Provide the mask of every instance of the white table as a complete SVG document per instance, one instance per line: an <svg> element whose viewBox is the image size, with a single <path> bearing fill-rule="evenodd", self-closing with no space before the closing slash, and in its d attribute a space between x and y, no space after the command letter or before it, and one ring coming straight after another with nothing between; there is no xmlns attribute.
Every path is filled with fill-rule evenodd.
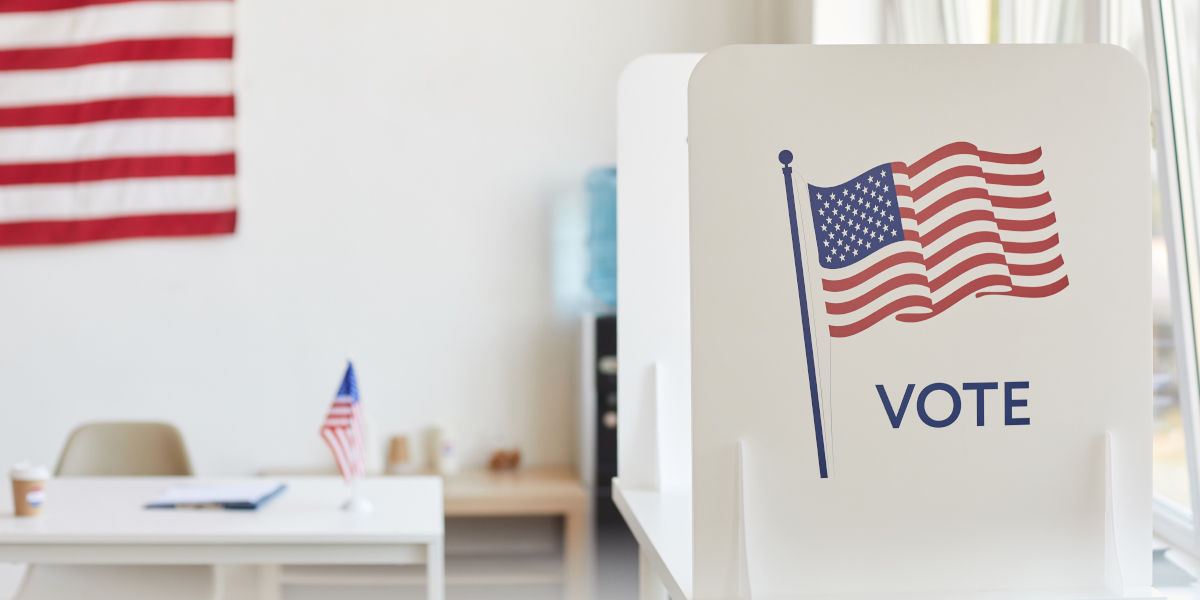
<svg viewBox="0 0 1200 600"><path fill-rule="evenodd" d="M348 495L348 488L338 477L286 478L287 491L257 511L189 510L143 510L144 503L174 483L232 483L240 480L142 477L138 478L62 478L48 482L46 512L38 518L13 518L9 491L0 496L0 562L59 564L131 564L260 565L268 576L262 590L269 595L278 596L278 566L289 564L426 564L428 599L444 599L444 521L441 479L435 477L369 478L360 485L364 496L374 504L374 512L364 515L349 514L338 509Z"/></svg>

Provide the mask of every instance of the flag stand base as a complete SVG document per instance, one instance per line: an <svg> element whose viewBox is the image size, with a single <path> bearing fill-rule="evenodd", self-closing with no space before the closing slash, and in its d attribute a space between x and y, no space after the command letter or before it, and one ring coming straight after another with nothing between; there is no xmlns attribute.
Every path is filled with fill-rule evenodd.
<svg viewBox="0 0 1200 600"><path fill-rule="evenodd" d="M354 514L365 514L373 512L374 508L372 503L364 498L357 496L353 496L342 505L341 509L342 511Z"/></svg>
<svg viewBox="0 0 1200 600"><path fill-rule="evenodd" d="M374 508L372 503L363 497L361 490L361 478L356 477L348 482L351 494L349 499L342 505L341 510L348 513L355 514L365 514L373 512Z"/></svg>

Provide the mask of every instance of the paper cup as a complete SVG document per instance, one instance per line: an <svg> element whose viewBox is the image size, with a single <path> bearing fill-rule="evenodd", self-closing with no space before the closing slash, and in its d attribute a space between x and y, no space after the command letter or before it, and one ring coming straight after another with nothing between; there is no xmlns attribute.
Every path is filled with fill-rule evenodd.
<svg viewBox="0 0 1200 600"><path fill-rule="evenodd" d="M31 517L40 515L44 509L45 499L45 486L50 477L49 470L43 466L36 466L29 463L20 463L13 466L10 472L12 482L14 510L15 515L19 517Z"/></svg>

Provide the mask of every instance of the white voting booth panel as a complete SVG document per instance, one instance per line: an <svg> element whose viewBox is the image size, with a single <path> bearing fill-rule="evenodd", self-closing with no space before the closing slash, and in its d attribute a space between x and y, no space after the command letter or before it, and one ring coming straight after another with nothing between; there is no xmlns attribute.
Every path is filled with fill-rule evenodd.
<svg viewBox="0 0 1200 600"><path fill-rule="evenodd" d="M618 142L618 304L620 308L618 346L621 374L617 384L622 416L632 427L618 427L618 454L623 484L669 490L691 489L690 422L691 377L689 287L687 111L687 81L703 54L647 55L632 62L621 75L618 98L619 127Z"/></svg>
<svg viewBox="0 0 1200 600"><path fill-rule="evenodd" d="M881 47L757 46L724 48L705 57L691 75L688 105L669 108L679 97L682 63L641 59L622 79L619 128L620 233L620 349L623 375L618 503L673 596L694 598L912 597L929 598L1150 598L1150 365L1148 95L1144 72L1120 49L1099 46ZM689 185L678 182L677 130L647 125L654 113L688 117ZM669 373L691 372L691 439L662 421L684 415ZM688 259L638 260L648 253L677 251L681 233L688 242ZM668 322L690 312L690 337L676 337ZM663 467L690 456L691 482ZM679 532L678 503L690 504L691 531ZM678 193L689 188L688 223L679 223ZM681 308L677 286L690 274L690 295ZM690 345L690 364L678 364L678 343ZM638 155L635 144L660 149Z"/></svg>
<svg viewBox="0 0 1200 600"><path fill-rule="evenodd" d="M647 55L632 62L621 76L618 97L618 354L620 362L618 448L619 478L614 484L614 500L641 541L645 570L660 573L673 598L691 596L691 394L690 297L688 219L687 85L701 54Z"/></svg>

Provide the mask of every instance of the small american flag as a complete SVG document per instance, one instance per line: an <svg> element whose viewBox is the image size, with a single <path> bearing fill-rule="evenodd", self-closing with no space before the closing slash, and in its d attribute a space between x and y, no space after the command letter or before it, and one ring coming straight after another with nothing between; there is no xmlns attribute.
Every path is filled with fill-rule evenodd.
<svg viewBox="0 0 1200 600"><path fill-rule="evenodd" d="M347 481L365 476L365 459L364 438L358 389L353 364L348 364L340 388L321 429L321 435L333 453L340 472Z"/></svg>
<svg viewBox="0 0 1200 600"><path fill-rule="evenodd" d="M234 6L232 0L0 0L0 245L50 244L133 237L233 233L236 221L233 47Z"/></svg>
<svg viewBox="0 0 1200 600"><path fill-rule="evenodd" d="M1015 154L988 152L966 142L953 142L911 164L895 162L877 166L843 184L831 187L807 186L822 275L821 282L831 337L852 336L891 316L905 323L932 318L969 296L1003 295L1027 298L1049 297L1068 287L1051 200L1040 165L1041 148Z"/></svg>

